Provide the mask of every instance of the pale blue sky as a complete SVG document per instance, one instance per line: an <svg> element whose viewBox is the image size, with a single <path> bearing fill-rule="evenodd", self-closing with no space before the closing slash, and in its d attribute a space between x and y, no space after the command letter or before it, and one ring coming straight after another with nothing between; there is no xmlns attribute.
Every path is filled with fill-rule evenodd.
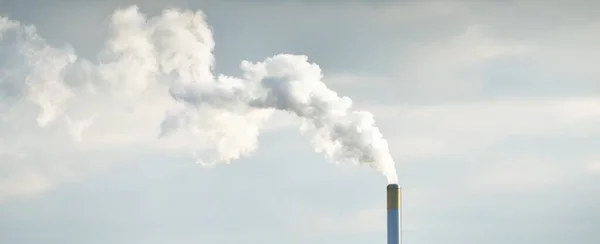
<svg viewBox="0 0 600 244"><path fill-rule="evenodd" d="M305 54L323 69L325 83L343 95L351 97L357 107L373 112L396 160L401 184L404 189L404 244L539 243L600 244L600 88L600 18L594 1L501 1L474 3L470 1L427 2L423 1L321 1L126 1L108 0L0 1L0 15L36 26L40 35L57 48L69 43L78 55L92 60L106 41L110 14L117 8L137 4L141 12L154 16L167 6L204 11L214 32L216 71L237 76L241 60L259 61L279 53ZM64 128L38 128L34 120L0 123L0 169L0 243L15 244L60 243L158 244L163 243L385 243L385 177L366 167L331 164L299 134L294 119L281 115L279 127L261 134L259 149L253 155L212 169L202 168L183 153L149 150L142 141L113 147L79 147L66 139ZM0 69L7 68L10 44L3 40L0 45Z"/></svg>

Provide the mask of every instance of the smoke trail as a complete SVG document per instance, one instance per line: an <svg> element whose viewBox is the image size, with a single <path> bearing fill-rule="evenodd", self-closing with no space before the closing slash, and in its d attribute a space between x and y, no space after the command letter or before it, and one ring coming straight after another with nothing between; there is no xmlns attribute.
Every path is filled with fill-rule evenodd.
<svg viewBox="0 0 600 244"><path fill-rule="evenodd" d="M200 162L207 165L230 161L249 154L257 148L260 129L269 126L268 120L275 110L288 112L302 120L302 131L311 138L316 150L323 153L333 162L367 165L382 172L391 184L397 181L396 170L386 142L376 125L371 112L353 110L351 98L340 96L324 84L319 66L309 62L307 56L280 54L257 63L241 62L242 77L231 77L223 75L213 75L214 58L212 52L215 45L210 27L205 21L203 13L170 9L151 19L140 13L137 6L116 10L112 17L110 38L95 62L78 58L70 48L53 48L37 35L34 28L0 17L0 38L7 40L9 33L15 40L15 53L7 52L24 63L18 67L1 63L0 87L8 92L0 97L0 113L17 106L9 100L30 102L41 108L36 120L40 126L46 126L61 118L74 127L69 130L77 140L82 140L80 133L104 115L99 112L126 108L134 111L146 102L160 100L164 106L156 108L165 114L158 133L161 138L183 135L194 135L196 153ZM104 102L107 106L85 107L91 100Z"/></svg>

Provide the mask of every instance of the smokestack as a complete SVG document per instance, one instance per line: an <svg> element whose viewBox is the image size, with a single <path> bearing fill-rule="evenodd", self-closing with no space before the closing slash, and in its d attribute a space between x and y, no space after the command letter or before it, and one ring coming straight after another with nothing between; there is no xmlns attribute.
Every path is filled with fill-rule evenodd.
<svg viewBox="0 0 600 244"><path fill-rule="evenodd" d="M401 188L396 184L389 184L387 187L387 244L402 244L402 235L401 228L402 230L401 215Z"/></svg>

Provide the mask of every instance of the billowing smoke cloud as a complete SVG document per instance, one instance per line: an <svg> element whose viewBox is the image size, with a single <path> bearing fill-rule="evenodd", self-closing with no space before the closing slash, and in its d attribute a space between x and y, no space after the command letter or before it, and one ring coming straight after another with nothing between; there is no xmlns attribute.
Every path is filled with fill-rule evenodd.
<svg viewBox="0 0 600 244"><path fill-rule="evenodd" d="M156 102L154 110L162 112L161 124L156 126L157 130L145 132L160 138L171 138L183 135L193 137L194 152L201 164L208 165L231 161L250 154L257 148L260 129L269 126L269 118L276 111L283 111L294 115L303 121L301 131L311 138L316 150L323 153L333 162L367 165L382 172L390 182L397 182L396 170L386 142L376 125L371 113L354 109L350 98L338 95L324 84L319 66L309 62L307 56L280 54L256 63L245 61L241 63L242 77L213 75L214 58L212 52L215 45L211 31L202 13L172 9L164 11L159 17L147 18L135 6L115 11L112 17L110 38L96 60L92 61L77 57L72 49L52 47L36 34L35 28L4 18L0 18L0 57L0 113L7 122L11 116L19 116L18 107L34 105L39 109L35 121L43 128L62 120L69 128L68 133L78 141L86 141L80 134L99 120L107 120L117 109L133 113Z"/></svg>

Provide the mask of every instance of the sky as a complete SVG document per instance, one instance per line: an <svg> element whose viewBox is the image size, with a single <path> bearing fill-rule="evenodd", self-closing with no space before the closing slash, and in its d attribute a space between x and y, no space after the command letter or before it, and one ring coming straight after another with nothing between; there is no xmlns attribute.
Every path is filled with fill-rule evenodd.
<svg viewBox="0 0 600 244"><path fill-rule="evenodd" d="M238 139L237 133L253 133L255 120L229 120L200 117L198 123L220 122L229 130L216 131L244 150L240 157L208 167L195 163L193 149L216 149L209 139L180 137L158 138L166 110L176 102L153 87L146 93L136 93L146 84L143 69L150 69L144 51L125 58L111 56L105 50L144 50L145 41L134 38L136 15L114 15L121 9L136 9L150 20L170 8L204 13L209 28L197 30L200 36L209 33L214 43L214 75L243 76L242 61L260 62L279 53L303 55L321 68L323 82L334 91L353 100L354 107L371 112L390 149L403 190L404 244L455 243L560 243L599 244L600 238L600 149L600 72L594 64L600 63L600 16L596 15L599 4L592 1L357 1L221 1L29 0L0 2L0 48L0 243L122 244L203 243L385 243L385 176L365 165L335 164L322 152L316 152L310 139L300 133L300 119L280 111L264 123L257 141ZM92 95L80 75L64 79L69 86L58 85L56 70L71 62L75 54L79 60L122 60L104 69L141 71L117 73L129 82L95 85L120 92ZM211 58L205 46L183 41L154 44L188 48L190 57L205 60ZM31 40L30 46L23 46L23 37L6 30L17 21ZM53 105L68 104L68 113ZM82 75L75 67L69 74Z"/></svg>

